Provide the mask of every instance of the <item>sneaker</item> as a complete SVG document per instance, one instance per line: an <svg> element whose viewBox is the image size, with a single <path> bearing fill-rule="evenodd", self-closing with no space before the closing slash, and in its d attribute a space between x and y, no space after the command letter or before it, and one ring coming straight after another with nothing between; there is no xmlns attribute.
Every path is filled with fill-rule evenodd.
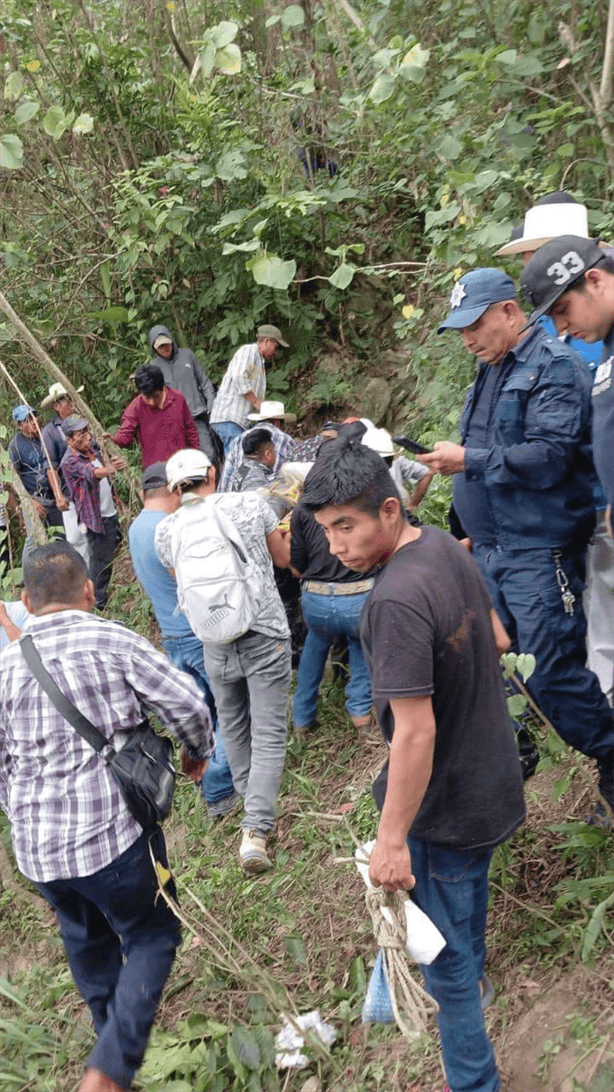
<svg viewBox="0 0 614 1092"><path fill-rule="evenodd" d="M313 721L303 726L294 725L293 732L295 739L300 742L304 742L309 734L315 730L318 726L318 721Z"/></svg>
<svg viewBox="0 0 614 1092"><path fill-rule="evenodd" d="M368 730L369 728L373 727L374 723L373 714L371 713L361 716L351 716L352 723L356 729Z"/></svg>
<svg viewBox="0 0 614 1092"><path fill-rule="evenodd" d="M488 976L485 973L480 980L479 984L480 988L480 1002L482 1011L485 1011L492 1002L494 1000L495 994L494 986Z"/></svg>
<svg viewBox="0 0 614 1092"><path fill-rule="evenodd" d="M253 830L243 832L239 854L240 862L244 872L249 875L256 875L264 872L272 868L272 863L266 851L266 837Z"/></svg>
<svg viewBox="0 0 614 1092"><path fill-rule="evenodd" d="M238 803L243 798L234 790L230 795L214 803L208 805L208 814L211 819L220 819L227 815Z"/></svg>

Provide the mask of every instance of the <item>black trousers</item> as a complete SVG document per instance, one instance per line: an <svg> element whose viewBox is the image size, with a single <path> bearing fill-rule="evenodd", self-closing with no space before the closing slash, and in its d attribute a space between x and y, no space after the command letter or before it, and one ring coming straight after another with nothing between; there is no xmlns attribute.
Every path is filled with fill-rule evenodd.
<svg viewBox="0 0 614 1092"><path fill-rule="evenodd" d="M96 599L95 605L100 611L105 607L108 597L107 592L112 573L112 564L113 556L122 536L117 515L103 517L104 533L97 533L88 528L87 534L88 554L90 577L93 583Z"/></svg>

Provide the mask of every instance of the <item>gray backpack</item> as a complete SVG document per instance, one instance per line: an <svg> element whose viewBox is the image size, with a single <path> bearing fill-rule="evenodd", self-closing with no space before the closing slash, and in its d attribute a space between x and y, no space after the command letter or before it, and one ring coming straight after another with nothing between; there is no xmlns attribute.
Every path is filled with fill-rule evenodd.
<svg viewBox="0 0 614 1092"><path fill-rule="evenodd" d="M248 554L238 529L216 503L216 495L195 498L182 506L180 519L175 521L171 533L171 547L176 576L179 607L186 616L193 631L203 643L228 643L245 634L253 625L260 612L264 594L264 574Z"/></svg>

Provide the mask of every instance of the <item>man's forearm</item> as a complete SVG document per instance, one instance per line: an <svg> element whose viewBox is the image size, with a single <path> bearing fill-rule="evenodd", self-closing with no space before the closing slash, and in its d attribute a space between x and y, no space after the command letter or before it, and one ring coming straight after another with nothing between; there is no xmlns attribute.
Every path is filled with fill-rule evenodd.
<svg viewBox="0 0 614 1092"><path fill-rule="evenodd" d="M260 406L260 401L252 390L245 392L244 397L254 408L256 412L259 412Z"/></svg>
<svg viewBox="0 0 614 1092"><path fill-rule="evenodd" d="M409 735L395 721L395 732L390 750L389 769L386 796L378 830L378 842L399 846L404 844L423 799L431 777L435 734L435 723L433 718L431 725Z"/></svg>

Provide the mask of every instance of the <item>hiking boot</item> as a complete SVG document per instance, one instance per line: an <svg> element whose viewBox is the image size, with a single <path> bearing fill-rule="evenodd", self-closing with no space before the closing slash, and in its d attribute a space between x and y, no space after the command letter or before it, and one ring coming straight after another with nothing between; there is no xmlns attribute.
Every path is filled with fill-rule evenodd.
<svg viewBox="0 0 614 1092"><path fill-rule="evenodd" d="M208 814L211 819L220 819L227 815L238 803L242 798L240 794L233 790L231 794L216 802L208 805Z"/></svg>
<svg viewBox="0 0 614 1092"><path fill-rule="evenodd" d="M253 830L243 832L239 855L241 866L244 872L249 875L256 875L272 869L272 863L267 853L266 846L266 837Z"/></svg>

